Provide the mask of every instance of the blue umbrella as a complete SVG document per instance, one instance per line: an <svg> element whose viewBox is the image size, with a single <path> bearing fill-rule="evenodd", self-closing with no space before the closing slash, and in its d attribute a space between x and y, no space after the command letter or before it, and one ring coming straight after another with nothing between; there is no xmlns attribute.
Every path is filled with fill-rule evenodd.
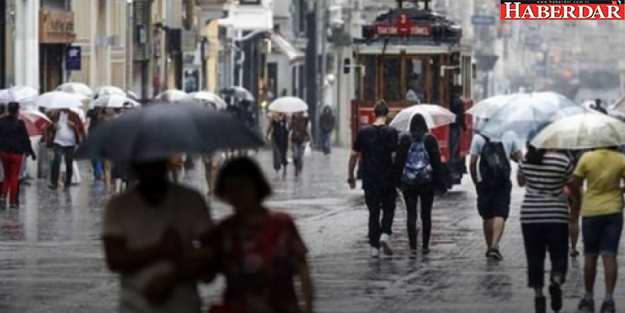
<svg viewBox="0 0 625 313"><path fill-rule="evenodd" d="M564 96L556 93L548 92L541 92L539 93L530 93L514 97L510 101L494 112L491 116L482 126L479 130L479 132L491 138L500 138L506 132L511 131L515 133L520 140L526 140L534 135L541 129L550 123L561 118L582 113L587 111Z"/></svg>

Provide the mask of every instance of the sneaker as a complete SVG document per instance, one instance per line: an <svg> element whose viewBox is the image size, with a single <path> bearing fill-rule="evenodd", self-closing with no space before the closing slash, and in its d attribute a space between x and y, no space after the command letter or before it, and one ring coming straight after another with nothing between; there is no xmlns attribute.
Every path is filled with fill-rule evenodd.
<svg viewBox="0 0 625 313"><path fill-rule="evenodd" d="M503 259L503 257L498 248L491 248L488 253L487 256L492 259L498 261L502 261Z"/></svg>
<svg viewBox="0 0 625 313"><path fill-rule="evenodd" d="M593 299L589 299L583 298L579 303L577 312L580 313L594 313L595 309L595 304Z"/></svg>
<svg viewBox="0 0 625 313"><path fill-rule="evenodd" d="M430 249L428 248L423 248L422 250L422 254L424 255L428 255L430 253Z"/></svg>
<svg viewBox="0 0 625 313"><path fill-rule="evenodd" d="M417 257L417 250L415 249L411 249L409 254L409 258L412 259L416 259Z"/></svg>
<svg viewBox="0 0 625 313"><path fill-rule="evenodd" d="M580 255L579 251L578 251L574 249L570 252L570 256L574 258L579 256Z"/></svg>
<svg viewBox="0 0 625 313"><path fill-rule="evenodd" d="M390 236L387 234L383 234L380 240L380 245L385 255L392 256L393 254L393 252L390 246L389 240L390 242Z"/></svg>
<svg viewBox="0 0 625 313"><path fill-rule="evenodd" d="M9 209L15 210L19 209L19 205L17 204L11 204L9 207Z"/></svg>
<svg viewBox="0 0 625 313"><path fill-rule="evenodd" d="M562 292L560 284L557 283L553 281L549 287L549 291L551 299L551 309L556 312L559 312L562 308Z"/></svg>
<svg viewBox="0 0 625 313"><path fill-rule="evenodd" d="M538 313L546 313L547 309L546 308L546 298L544 297L538 297L536 298L535 299L535 312Z"/></svg>
<svg viewBox="0 0 625 313"><path fill-rule="evenodd" d="M611 300L605 300L602 305L601 308L601 313L612 313L616 312L615 309L615 304L614 300L610 299Z"/></svg>
<svg viewBox="0 0 625 313"><path fill-rule="evenodd" d="M378 259L380 256L380 252L378 248L372 247L371 250L371 258L376 259Z"/></svg>

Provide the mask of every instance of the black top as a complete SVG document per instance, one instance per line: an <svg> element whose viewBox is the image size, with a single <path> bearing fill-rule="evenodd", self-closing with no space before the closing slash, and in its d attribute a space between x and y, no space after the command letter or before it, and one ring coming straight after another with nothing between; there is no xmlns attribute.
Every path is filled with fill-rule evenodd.
<svg viewBox="0 0 625 313"><path fill-rule="evenodd" d="M383 125L379 126L375 125L368 125L359 130L356 140L353 146L353 150L361 154L362 162L362 172L363 189L382 188L393 188L396 186L394 182L395 176L393 162L393 153L397 152L398 144L398 133L396 129L388 126Z"/></svg>
<svg viewBox="0 0 625 313"><path fill-rule="evenodd" d="M288 138L289 132L287 122L284 120L272 120L272 129L271 136L273 141L281 144L285 144L285 146L288 142Z"/></svg>
<svg viewBox="0 0 625 313"><path fill-rule="evenodd" d="M90 132L98 125L100 114L100 109L98 108L93 108L95 109L90 109L87 113L87 117L89 120L89 132Z"/></svg>
<svg viewBox="0 0 625 313"><path fill-rule="evenodd" d="M447 189L441 158L439 147L437 140L433 135L428 134L423 138L424 142L424 145L428 154L433 171L433 176L432 187L437 190L441 190L445 191ZM396 166L395 170L396 176L395 181L399 186L401 183L401 178L404 166L405 166L410 148L415 139L411 133L405 133L400 136L398 150L395 161Z"/></svg>
<svg viewBox="0 0 625 313"><path fill-rule="evenodd" d="M13 154L21 154L34 155L29 136L24 121L7 116L0 118L0 151L3 152Z"/></svg>
<svg viewBox="0 0 625 313"><path fill-rule="evenodd" d="M465 117L464 101L459 97L456 96L452 98L452 99L450 107L450 111L456 115L456 119L454 125L459 126L464 130L466 130Z"/></svg>
<svg viewBox="0 0 625 313"><path fill-rule="evenodd" d="M325 133L329 133L333 131L335 126L335 119L332 113L323 113L320 117L320 122L319 120L321 130Z"/></svg>

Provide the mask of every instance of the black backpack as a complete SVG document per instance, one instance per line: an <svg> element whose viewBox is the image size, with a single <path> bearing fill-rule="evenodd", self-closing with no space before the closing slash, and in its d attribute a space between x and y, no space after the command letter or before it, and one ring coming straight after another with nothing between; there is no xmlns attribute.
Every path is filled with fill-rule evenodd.
<svg viewBox="0 0 625 313"><path fill-rule="evenodd" d="M486 140L481 153L479 166L482 182L491 185L498 185L505 184L510 180L511 168L508 155L507 157L505 149L503 142L493 142L487 136L480 135Z"/></svg>

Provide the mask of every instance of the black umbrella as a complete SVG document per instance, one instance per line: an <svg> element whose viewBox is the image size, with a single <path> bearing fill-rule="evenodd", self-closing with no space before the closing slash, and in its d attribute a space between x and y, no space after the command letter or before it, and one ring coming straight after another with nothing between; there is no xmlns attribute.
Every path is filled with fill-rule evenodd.
<svg viewBox="0 0 625 313"><path fill-rule="evenodd" d="M218 150L227 149L256 148L264 144L261 138L255 133L249 130L239 121L226 114L195 105L181 104L176 106L168 105L156 105L140 110L129 112L116 119L99 126L86 140L78 150L77 157L87 159L103 158L118 161L128 162L162 160L177 155L192 153L208 154Z"/></svg>

